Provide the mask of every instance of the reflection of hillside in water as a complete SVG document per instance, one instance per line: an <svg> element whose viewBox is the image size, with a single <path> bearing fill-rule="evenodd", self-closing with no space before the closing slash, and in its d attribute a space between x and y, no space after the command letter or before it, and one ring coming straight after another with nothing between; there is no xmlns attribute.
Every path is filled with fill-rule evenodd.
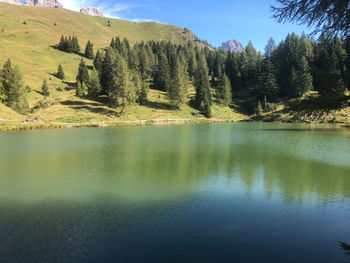
<svg viewBox="0 0 350 263"><path fill-rule="evenodd" d="M277 134L228 125L219 126L207 125L159 128L155 127L140 128L85 130L66 133L54 131L47 133L48 138L39 133L26 134L15 139L24 147L0 156L5 158L1 170L0 198L30 201L50 199L89 200L103 196L110 199L122 199L132 201L158 200L189 196L210 189L214 191L235 191L243 187L246 193L253 195L256 190L262 191L266 197L277 194L286 201L308 202L312 197L322 202L335 198L350 196L350 167L331 164L332 159L327 162L321 160L334 153L326 147L314 151L306 158L298 153L299 145L301 154L311 148L320 140L319 145L326 145L329 139L310 134L291 137L290 132ZM213 184L218 184L213 190Z"/></svg>

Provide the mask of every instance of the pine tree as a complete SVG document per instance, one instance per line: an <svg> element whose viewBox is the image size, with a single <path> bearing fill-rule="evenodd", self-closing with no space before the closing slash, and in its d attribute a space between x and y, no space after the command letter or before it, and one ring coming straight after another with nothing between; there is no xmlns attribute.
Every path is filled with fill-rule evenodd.
<svg viewBox="0 0 350 263"><path fill-rule="evenodd" d="M141 75L143 81L145 81L148 79L151 72L152 71L151 66L150 57L146 50L146 48L142 45L140 48L138 55L139 59L139 67Z"/></svg>
<svg viewBox="0 0 350 263"><path fill-rule="evenodd" d="M10 59L8 59L4 64L4 65L0 73L1 87L1 94L0 92L1 99L3 102L7 102L9 97L10 91L12 89L13 85L14 73L15 75L13 68L12 69L12 64Z"/></svg>
<svg viewBox="0 0 350 263"><path fill-rule="evenodd" d="M276 99L279 92L279 88L277 83L275 69L274 65L272 62L270 57L266 57L264 61L262 66L262 70L259 78L259 82L258 97L260 99L264 97L269 98L267 99L272 100Z"/></svg>
<svg viewBox="0 0 350 263"><path fill-rule="evenodd" d="M80 97L84 97L87 93L88 89L85 83L86 82L77 82L76 87L76 96Z"/></svg>
<svg viewBox="0 0 350 263"><path fill-rule="evenodd" d="M41 89L42 90L42 94L45 98L46 97L50 96L49 90L48 88L46 79L44 79L43 82Z"/></svg>
<svg viewBox="0 0 350 263"><path fill-rule="evenodd" d="M168 91L170 80L170 69L167 57L164 53L159 53L158 56L158 63L155 70L153 74L153 88L157 90L166 91Z"/></svg>
<svg viewBox="0 0 350 263"><path fill-rule="evenodd" d="M313 81L309 66L307 61L305 57L303 56L300 61L300 62L297 74L297 86L295 86L295 91L297 96L300 97L305 93L305 92L310 91L313 89L313 85L312 83Z"/></svg>
<svg viewBox="0 0 350 263"><path fill-rule="evenodd" d="M86 45L85 52L85 57L89 59L94 59L94 57L93 44L89 41L91 40L89 40Z"/></svg>
<svg viewBox="0 0 350 263"><path fill-rule="evenodd" d="M79 39L75 36L74 36L71 41L72 45L72 52L74 53L78 53L76 54L80 53L80 46L78 40Z"/></svg>
<svg viewBox="0 0 350 263"><path fill-rule="evenodd" d="M84 60L82 58L79 65L78 74L76 78L77 82L83 83L87 84L89 82L89 78L88 69L86 65Z"/></svg>
<svg viewBox="0 0 350 263"><path fill-rule="evenodd" d="M65 51L66 47L66 41L63 35L62 34L59 44L57 45L58 49L59 49L63 51Z"/></svg>
<svg viewBox="0 0 350 263"><path fill-rule="evenodd" d="M273 38L271 37L268 41L268 42L265 48L265 57L271 57L273 53L276 49L277 47L275 42Z"/></svg>
<svg viewBox="0 0 350 263"><path fill-rule="evenodd" d="M260 100L259 99L256 109L256 113L257 115L261 115L263 112L263 108Z"/></svg>
<svg viewBox="0 0 350 263"><path fill-rule="evenodd" d="M116 46L114 38L113 37L110 43L110 47L112 48L116 48Z"/></svg>
<svg viewBox="0 0 350 263"><path fill-rule="evenodd" d="M314 76L315 81L315 89L320 92L321 95L325 97L336 97L343 96L344 92L346 88L345 84L346 82L346 61L347 57L346 50L342 41L342 40L337 37L333 37L331 34L327 33L328 34L321 34L321 35L316 46L315 64L316 68Z"/></svg>
<svg viewBox="0 0 350 263"><path fill-rule="evenodd" d="M94 66L97 71L98 71L99 75L100 77L101 75L103 63L103 57L102 53L98 50L94 59Z"/></svg>
<svg viewBox="0 0 350 263"><path fill-rule="evenodd" d="M210 88L209 77L207 65L205 59L202 54L197 54L198 65L195 74L195 85L196 91L195 102L198 108L207 118L211 118L211 114L212 98Z"/></svg>
<svg viewBox="0 0 350 263"><path fill-rule="evenodd" d="M173 70L172 69L171 79L169 83L168 93L168 97L170 100L172 105L177 108L180 108L181 105L185 103L185 100L187 96L187 87L188 81L187 70L185 67L185 65L180 59L176 58Z"/></svg>
<svg viewBox="0 0 350 263"><path fill-rule="evenodd" d="M141 89L138 95L138 97L137 102L141 105L145 105L145 104L147 101L149 89L149 86L147 82L145 81L141 81Z"/></svg>
<svg viewBox="0 0 350 263"><path fill-rule="evenodd" d="M71 36L68 37L70 38L65 38L66 48L65 46L66 50L62 50L67 52L70 53L75 53L75 50L73 41L74 37L73 36L73 40Z"/></svg>
<svg viewBox="0 0 350 263"><path fill-rule="evenodd" d="M112 84L109 89L109 97L114 104L114 105L122 107L127 107L128 103L132 103L136 96L136 91L133 95L133 86L130 77L126 61L124 59L121 55L117 54L115 60L116 60Z"/></svg>
<svg viewBox="0 0 350 263"><path fill-rule="evenodd" d="M102 90L98 73L95 68L94 70L92 70L90 78L87 86L88 90L88 96L92 98L96 98L100 95Z"/></svg>
<svg viewBox="0 0 350 263"><path fill-rule="evenodd" d="M63 80L64 80L65 76L63 68L61 64L61 62L58 67L58 70L56 75L58 79Z"/></svg>
<svg viewBox="0 0 350 263"><path fill-rule="evenodd" d="M22 75L18 67L17 66L12 69L12 76L11 76L8 96L7 102L8 106L9 106L18 112L22 113L26 113L28 111L29 105L28 107L27 96L27 92L24 85Z"/></svg>
<svg viewBox="0 0 350 263"><path fill-rule="evenodd" d="M106 51L102 66L101 78L100 79L103 91L104 94L108 94L112 88L114 84L114 73L116 65L115 60L115 53L112 48L108 48Z"/></svg>
<svg viewBox="0 0 350 263"><path fill-rule="evenodd" d="M232 101L232 94L230 81L225 73L222 73L220 77L219 78L217 86L217 97L220 102L221 103L226 106L230 105Z"/></svg>

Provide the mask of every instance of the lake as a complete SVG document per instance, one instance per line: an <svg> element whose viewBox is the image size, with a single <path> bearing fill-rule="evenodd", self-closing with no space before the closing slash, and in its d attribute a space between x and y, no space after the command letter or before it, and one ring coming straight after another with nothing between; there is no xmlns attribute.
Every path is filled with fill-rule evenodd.
<svg viewBox="0 0 350 263"><path fill-rule="evenodd" d="M0 133L0 263L65 262L73 263L118 262L299 262L335 263L349 261L340 245L340 241L350 243L350 130L295 124L239 123L221 124L199 124L176 126L159 126L74 129Z"/></svg>

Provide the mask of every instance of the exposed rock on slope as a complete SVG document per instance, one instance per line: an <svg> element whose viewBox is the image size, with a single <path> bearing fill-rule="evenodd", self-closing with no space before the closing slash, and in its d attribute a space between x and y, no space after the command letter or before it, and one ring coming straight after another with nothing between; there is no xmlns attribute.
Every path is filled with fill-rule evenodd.
<svg viewBox="0 0 350 263"><path fill-rule="evenodd" d="M222 43L221 47L219 49L229 50L230 51L234 52L239 53L244 51L244 47L243 46L239 41L235 40L229 40L229 41Z"/></svg>
<svg viewBox="0 0 350 263"><path fill-rule="evenodd" d="M14 4L19 4L20 5L21 4L20 0L0 0L0 2L2 2Z"/></svg>
<svg viewBox="0 0 350 263"><path fill-rule="evenodd" d="M50 7L61 8L64 6L57 0L26 0L25 5L34 6L43 6Z"/></svg>
<svg viewBox="0 0 350 263"><path fill-rule="evenodd" d="M84 7L86 8L81 8L80 13L87 14L85 15L95 16L104 17L103 13L98 9L94 7Z"/></svg>

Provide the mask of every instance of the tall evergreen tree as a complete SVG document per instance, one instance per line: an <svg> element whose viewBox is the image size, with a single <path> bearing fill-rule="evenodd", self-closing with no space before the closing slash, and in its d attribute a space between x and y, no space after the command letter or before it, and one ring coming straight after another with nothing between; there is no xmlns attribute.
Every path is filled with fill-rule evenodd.
<svg viewBox="0 0 350 263"><path fill-rule="evenodd" d="M8 59L4 64L4 65L0 73L1 87L1 93L0 95L3 102L7 102L9 97L10 91L12 89L13 85L14 73L15 75L13 68L12 69L12 64L10 59Z"/></svg>
<svg viewBox="0 0 350 263"><path fill-rule="evenodd" d="M316 66L315 73L315 88L319 91L321 95L328 97L338 97L343 95L346 88L345 84L346 80L346 56L347 58L346 50L341 39L334 37L331 34L327 33L321 35L316 46L315 65Z"/></svg>
<svg viewBox="0 0 350 263"><path fill-rule="evenodd" d="M42 95L45 97L51 96L50 95L46 79L44 79L43 82L41 89L42 91Z"/></svg>
<svg viewBox="0 0 350 263"><path fill-rule="evenodd" d="M102 66L101 79L100 79L103 91L104 94L108 94L112 88L114 84L114 74L116 65L115 60L116 55L113 49L109 47L106 51L103 62Z"/></svg>
<svg viewBox="0 0 350 263"><path fill-rule="evenodd" d="M212 115L211 110L212 103L212 99L209 80L209 74L206 62L202 54L197 54L197 58L198 64L195 75L195 85L196 91L195 102L198 108L207 118L211 118Z"/></svg>
<svg viewBox="0 0 350 263"><path fill-rule="evenodd" d="M296 96L298 97L302 96L305 92L310 91L313 89L313 80L308 63L305 57L303 56L300 61L299 64L297 79L297 85L295 86Z"/></svg>
<svg viewBox="0 0 350 263"><path fill-rule="evenodd" d="M101 50L98 50L94 59L94 66L97 71L98 71L99 75L100 76L101 76L103 64L103 54L99 51Z"/></svg>
<svg viewBox="0 0 350 263"><path fill-rule="evenodd" d="M217 97L220 103L226 106L230 105L232 101L232 96L231 85L229 80L226 74L223 72L219 78L217 86Z"/></svg>
<svg viewBox="0 0 350 263"><path fill-rule="evenodd" d="M273 53L277 48L276 44L273 38L270 38L268 41L268 42L265 48L265 57L271 57Z"/></svg>
<svg viewBox="0 0 350 263"><path fill-rule="evenodd" d="M84 97L87 93L88 91L87 84L86 86L85 82L80 82L78 81L76 85L76 96L80 97Z"/></svg>
<svg viewBox="0 0 350 263"><path fill-rule="evenodd" d="M16 65L13 69L13 73L10 80L10 89L9 91L7 104L12 108L17 111L21 113L26 113L28 110L27 93L26 89L24 85L22 74L17 66Z"/></svg>
<svg viewBox="0 0 350 263"><path fill-rule="evenodd" d="M92 69L91 75L89 81L87 85L88 92L88 96L91 98L96 98L100 95L102 90L100 82L99 75L96 69L94 69L93 71Z"/></svg>
<svg viewBox="0 0 350 263"><path fill-rule="evenodd" d="M159 90L163 91L167 91L169 87L170 79L170 68L167 57L164 53L159 53L158 56L158 62L155 70L153 74L153 88Z"/></svg>
<svg viewBox="0 0 350 263"><path fill-rule="evenodd" d="M56 75L58 79L63 80L64 80L65 76L64 70L62 64L60 63L58 67L58 69Z"/></svg>
<svg viewBox="0 0 350 263"><path fill-rule="evenodd" d="M138 95L137 102L141 105L145 105L145 104L147 101L149 89L149 86L147 82L145 81L141 81L141 87L140 91Z"/></svg>
<svg viewBox="0 0 350 263"><path fill-rule="evenodd" d="M85 52L85 57L89 59L94 59L94 57L93 44L89 41L91 40L89 40L86 45Z"/></svg>
<svg viewBox="0 0 350 263"><path fill-rule="evenodd" d="M187 69L182 61L177 57L174 63L174 67L171 74L171 79L169 83L168 93L168 97L170 100L172 105L177 108L180 108L181 105L185 103L185 100L187 96L187 86L188 82Z"/></svg>
<svg viewBox="0 0 350 263"><path fill-rule="evenodd" d="M73 53L78 53L76 54L80 53L80 48L81 50L78 40L79 39L75 36L74 35L71 42L72 44L72 49Z"/></svg>
<svg viewBox="0 0 350 263"><path fill-rule="evenodd" d="M127 64L123 57L117 53L116 59L113 81L112 85L109 90L109 96L113 103L117 106L124 107L131 103L135 102L136 98L136 91L130 77Z"/></svg>
<svg viewBox="0 0 350 263"><path fill-rule="evenodd" d="M270 56L269 56L265 58L265 59L262 66L262 70L260 75L259 78L259 82L258 99L260 100L263 98L267 98L268 102L276 99L279 93L279 89L276 78L276 72L275 67L272 61Z"/></svg>
<svg viewBox="0 0 350 263"><path fill-rule="evenodd" d="M25 113L28 109L27 96L27 92L24 86L23 79L22 75L17 66L13 68L10 58L5 62L4 66L0 72L0 101L8 105L8 106L21 113Z"/></svg>
<svg viewBox="0 0 350 263"><path fill-rule="evenodd" d="M84 59L81 59L79 66L78 73L76 78L77 82L84 83L85 83L85 85L89 82L89 78L88 69L85 63Z"/></svg>

